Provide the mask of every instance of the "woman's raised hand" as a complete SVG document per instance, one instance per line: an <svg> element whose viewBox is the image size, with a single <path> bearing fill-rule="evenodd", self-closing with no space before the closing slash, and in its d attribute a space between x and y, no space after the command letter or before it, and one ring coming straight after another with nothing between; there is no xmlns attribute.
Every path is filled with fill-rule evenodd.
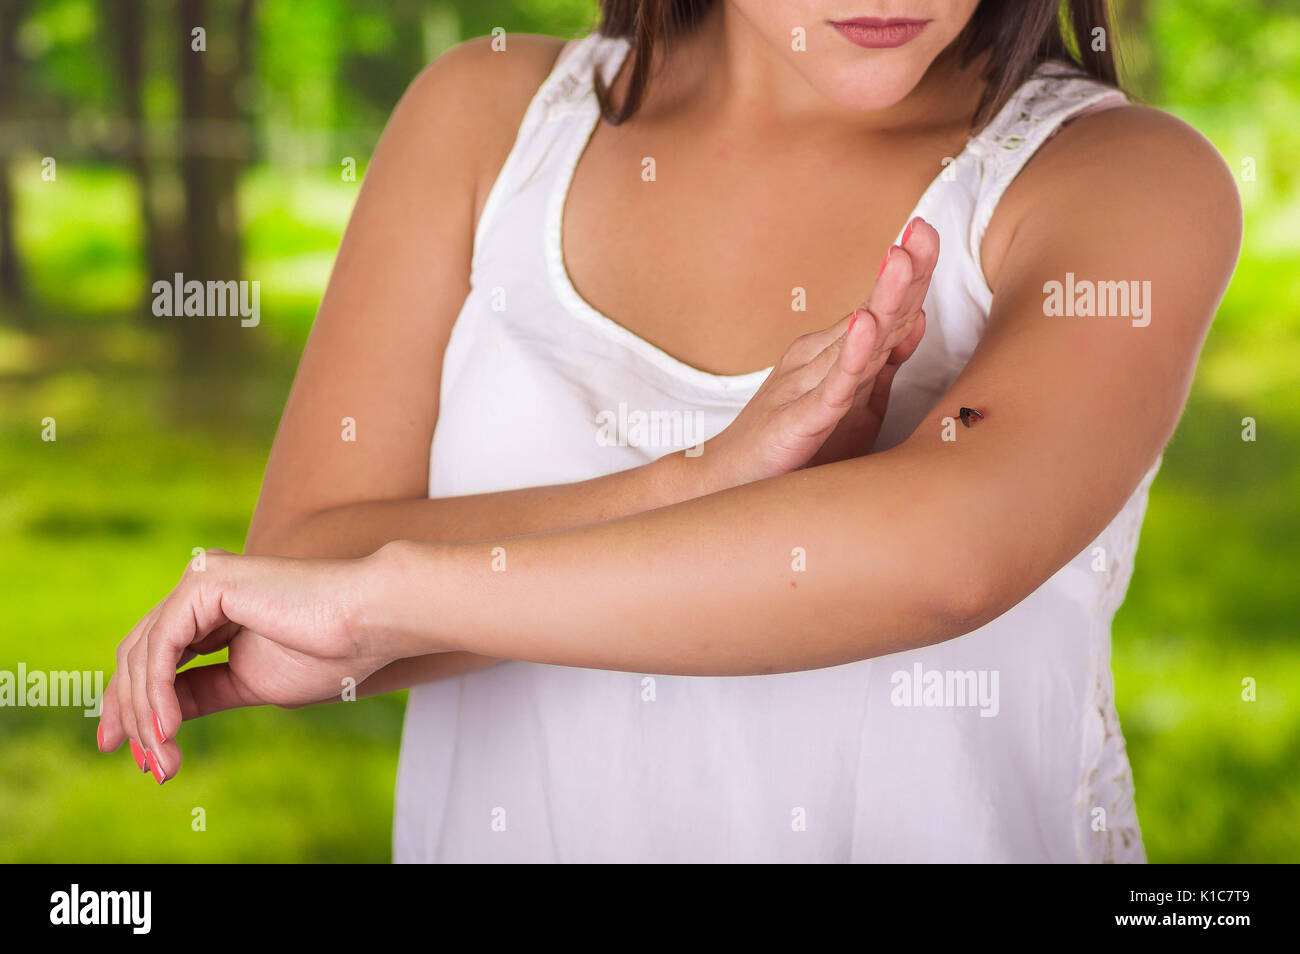
<svg viewBox="0 0 1300 954"><path fill-rule="evenodd" d="M780 475L810 465L822 464L867 454L876 439L886 410L893 377L902 363L916 351L925 330L923 305L939 252L939 233L917 216L909 225L899 245L890 246L868 303L826 330L797 338L746 407L724 431L704 445L704 454L721 486L732 486Z"/></svg>

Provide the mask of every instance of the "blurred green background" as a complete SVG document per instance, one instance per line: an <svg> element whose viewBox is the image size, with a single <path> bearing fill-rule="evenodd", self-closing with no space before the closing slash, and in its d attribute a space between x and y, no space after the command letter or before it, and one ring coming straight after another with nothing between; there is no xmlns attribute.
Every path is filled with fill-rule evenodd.
<svg viewBox="0 0 1300 954"><path fill-rule="evenodd" d="M358 180L383 122L411 76L455 41L493 30L579 36L594 24L594 3L573 0L0 0L0 670L112 668L111 648L175 581L195 546L241 548L276 423L358 185L341 174L346 157L356 158ZM1114 628L1118 704L1134 768L1138 807L1151 861L1294 861L1300 858L1300 645L1296 644L1300 550L1300 391L1293 382L1300 349L1300 13L1293 4L1263 0L1154 0L1121 4L1134 92L1202 129L1237 174L1248 224L1240 267L1207 342L1189 405L1152 493L1134 581ZM97 755L93 721L69 709L0 709L0 861L387 861L403 695L298 712L240 711L187 726L183 781L159 789L122 754ZM156 319L148 308L152 280L172 273L256 277L262 284L261 325ZM189 56L191 26L205 26L207 54ZM57 441L42 441L43 418L56 419ZM1257 421L1257 441L1241 440L1245 417ZM207 831L192 830L193 809L204 809ZM1241 698L1245 678L1256 680L1256 701Z"/></svg>

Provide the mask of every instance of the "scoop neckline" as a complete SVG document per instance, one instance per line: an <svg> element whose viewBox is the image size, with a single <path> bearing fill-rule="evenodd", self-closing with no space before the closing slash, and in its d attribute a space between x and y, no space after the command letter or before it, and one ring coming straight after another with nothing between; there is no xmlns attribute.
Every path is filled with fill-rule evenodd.
<svg viewBox="0 0 1300 954"><path fill-rule="evenodd" d="M655 345L596 308L578 292L567 269L563 251L564 214L576 170L598 127L601 113L592 87L583 92L581 117L586 130L574 137L562 167L552 186L547 209L545 251L552 289L569 313L602 335L643 358L662 371L696 387L735 391L757 388L771 373L775 365L758 370L729 375L709 372L682 360ZM1033 76L1017 90L996 116L974 135L968 137L961 150L927 186L896 233L895 245L908 224L929 204L932 193L945 181L944 176L975 154L975 143L981 140L1017 105L1029 83L1039 77ZM613 62L613 79L618 77L631 46L624 38L614 38L621 48ZM572 64L567 73L589 83L590 76L577 77Z"/></svg>
<svg viewBox="0 0 1300 954"><path fill-rule="evenodd" d="M555 178L548 205L546 228L546 255L552 288L569 313L609 339L639 356L664 373L698 388L726 391L744 391L757 388L770 374L775 366L737 374L717 374L687 363L655 345L597 309L578 292L568 272L563 252L564 213L576 169L598 126L601 114L592 89L584 91L582 120L586 127L574 138L559 174ZM612 63L615 79L624 64L630 47L626 40L618 39L621 49Z"/></svg>

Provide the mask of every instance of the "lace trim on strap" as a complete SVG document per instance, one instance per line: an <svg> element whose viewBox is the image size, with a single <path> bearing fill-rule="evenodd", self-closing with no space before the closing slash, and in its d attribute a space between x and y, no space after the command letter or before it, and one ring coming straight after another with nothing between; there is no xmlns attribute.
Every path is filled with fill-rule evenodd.
<svg viewBox="0 0 1300 954"><path fill-rule="evenodd" d="M981 247L987 226L1002 195L1037 150L1067 122L1082 113L1103 105L1124 105L1129 102L1123 93L1062 64L1048 63L1040 67L1033 77L1022 85L992 121L967 146L981 167L983 181L971 224L970 253L982 272Z"/></svg>
<svg viewBox="0 0 1300 954"><path fill-rule="evenodd" d="M571 108L586 106L588 97L595 99L594 71L598 66L605 85L612 82L630 47L625 39L593 33L567 45L561 53L554 69L539 96L548 111L558 110L563 114Z"/></svg>

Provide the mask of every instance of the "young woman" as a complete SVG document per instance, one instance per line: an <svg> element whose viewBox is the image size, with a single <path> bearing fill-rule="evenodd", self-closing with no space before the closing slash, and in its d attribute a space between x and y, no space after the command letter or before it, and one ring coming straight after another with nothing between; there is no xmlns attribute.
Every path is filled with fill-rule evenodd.
<svg viewBox="0 0 1300 954"><path fill-rule="evenodd" d="M1242 220L1232 178L1210 145L1177 119L1129 103L1117 88L1102 0L1073 1L1067 45L1054 1L605 0L601 32L571 43L524 35L465 43L416 79L377 148L287 406L248 541L249 557L210 552L121 644L98 741L105 752L127 741L160 783L179 771L181 721L240 705L295 705L411 686L396 790L396 860L1142 861L1130 773L1111 695L1109 624L1128 584L1148 486L1186 397L1200 345L1234 266ZM175 672L179 664L227 645L230 663Z"/></svg>

